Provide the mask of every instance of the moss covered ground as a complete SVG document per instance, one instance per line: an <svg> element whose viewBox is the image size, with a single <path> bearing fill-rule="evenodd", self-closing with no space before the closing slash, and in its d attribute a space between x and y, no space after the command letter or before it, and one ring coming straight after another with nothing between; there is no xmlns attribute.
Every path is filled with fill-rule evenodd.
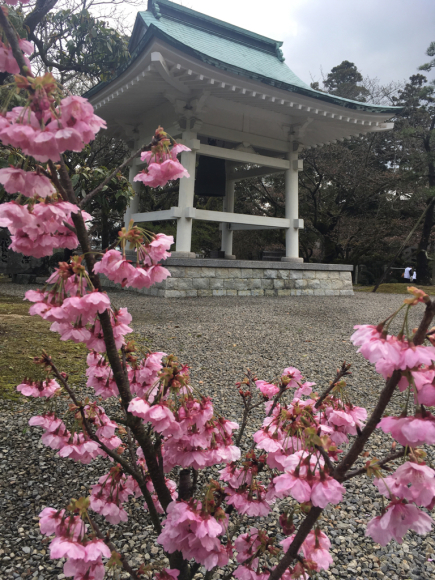
<svg viewBox="0 0 435 580"><path fill-rule="evenodd" d="M40 355L43 349L51 355L60 371L67 372L71 384L83 384L85 380L85 359L87 350L84 345L60 341L58 334L50 331L50 323L39 318L28 314L30 303L14 296L2 295L0 286L0 398L18 399L19 395L14 388L26 377L37 379L45 378L44 370L39 366L33 363L33 357Z"/></svg>
<svg viewBox="0 0 435 580"><path fill-rule="evenodd" d="M381 284L377 290L377 293L396 294L408 294L407 289L408 284L402 283L387 283L385 284ZM435 294L435 286L421 286L415 283L415 286L421 289L429 295L434 296ZM354 286L354 292L372 292L374 286Z"/></svg>

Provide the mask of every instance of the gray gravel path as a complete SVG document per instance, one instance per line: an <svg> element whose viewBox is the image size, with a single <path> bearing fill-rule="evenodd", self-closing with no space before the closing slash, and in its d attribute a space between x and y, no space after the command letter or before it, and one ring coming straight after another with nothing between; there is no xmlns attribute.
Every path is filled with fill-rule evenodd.
<svg viewBox="0 0 435 580"><path fill-rule="evenodd" d="M135 331L141 334L149 348L177 354L182 362L190 365L193 384L214 398L215 403L229 419L240 419L240 412L234 383L242 378L245 369L249 368L260 378L271 381L289 365L298 367L307 379L315 381L321 391L326 386L343 360L352 363L353 374L348 381L352 401L371 410L383 383L370 365L358 354L349 339L354 323L378 323L402 303L403 296L358 293L352 297L202 298L171 300L146 297L123 291L109 293L117 306L127 306L133 317ZM64 507L70 498L83 495L105 470L104 462L98 460L89 467L56 458L55 452L40 444L40 430L26 428L28 418L37 411L38 403L33 406L0 402L0 461L2 485L0 496L0 578L17 578L62 579L62 564L48 559L47 547L39 533L37 515L45 505ZM380 499L371 483L364 477L352 480L345 485L349 491L340 507L326 510L322 525L333 544L334 565L319 577L356 579L379 578L417 580L435 578L435 566L428 559L435 559L435 532L425 537L410 533L401 546L393 542L383 548L364 537L365 523L379 513ZM113 527L115 544L127 554L134 564L164 556L153 540L141 500L129 504L130 524ZM377 433L368 450L378 458L390 438ZM1 292L22 295L28 287L2 284ZM258 428L262 416L259 411L247 428L248 435ZM271 534L279 534L275 513L266 524ZM392 404L392 411L398 412L402 399L398 395ZM52 489L57 491L56 502L51 497ZM417 325L417 311L410 322ZM431 450L429 459L435 461L435 456Z"/></svg>

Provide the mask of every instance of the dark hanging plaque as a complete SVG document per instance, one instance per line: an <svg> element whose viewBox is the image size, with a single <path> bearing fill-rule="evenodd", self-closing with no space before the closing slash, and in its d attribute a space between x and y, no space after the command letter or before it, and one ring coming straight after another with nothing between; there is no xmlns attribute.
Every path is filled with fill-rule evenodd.
<svg viewBox="0 0 435 580"><path fill-rule="evenodd" d="M226 184L225 160L206 156L200 156L196 172L195 189L195 194L204 197L224 197Z"/></svg>

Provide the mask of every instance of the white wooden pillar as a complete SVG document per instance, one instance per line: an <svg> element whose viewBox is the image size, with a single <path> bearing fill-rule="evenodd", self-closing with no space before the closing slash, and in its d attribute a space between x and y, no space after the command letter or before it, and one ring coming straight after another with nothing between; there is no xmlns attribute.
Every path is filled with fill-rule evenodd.
<svg viewBox="0 0 435 580"><path fill-rule="evenodd" d="M285 217L290 220L290 226L286 231L286 256L280 259L283 261L290 262L303 262L303 258L299 258L299 229L303 227L303 220L299 220L298 209L298 173L299 169L298 158L298 148L292 148L288 155L288 159L290 163L290 168L285 171Z"/></svg>
<svg viewBox="0 0 435 580"><path fill-rule="evenodd" d="M127 229L129 224L132 214L138 213L139 209L139 200L140 182L134 182L133 179L137 175L138 171L137 165L133 162L129 169L129 180L135 193L135 195L131 200L129 205L126 210L124 217L124 224Z"/></svg>
<svg viewBox="0 0 435 580"><path fill-rule="evenodd" d="M233 231L229 229L230 224L226 223L221 223L222 231L222 241L221 250L225 252L225 259L235 259L235 254L234 256L232 251L233 239ZM234 200L235 182L231 180L227 180L226 183L225 196L223 200L223 212L234 213Z"/></svg>
<svg viewBox="0 0 435 580"><path fill-rule="evenodd" d="M191 252L192 222L191 218L184 217L185 209L193 207L194 201L195 168L196 164L196 151L182 152L181 157L181 163L187 170L190 176L188 179L184 177L180 179L179 190L179 195L178 206L182 212L182 217L178 218L177 222L176 245L176 251L171 253L173 257L188 258L196 258L195 253ZM181 137L185 143L197 138L197 133L190 131L185 131Z"/></svg>

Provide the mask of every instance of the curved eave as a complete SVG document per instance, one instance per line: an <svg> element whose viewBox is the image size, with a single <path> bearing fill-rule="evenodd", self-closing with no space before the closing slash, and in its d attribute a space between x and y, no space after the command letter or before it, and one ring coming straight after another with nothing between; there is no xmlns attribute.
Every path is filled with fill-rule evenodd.
<svg viewBox="0 0 435 580"><path fill-rule="evenodd" d="M337 97L312 89L308 89L290 84L243 69L212 58L176 40L157 27L151 24L131 55L129 62L119 69L116 75L111 80L100 83L82 95L87 98L94 97L101 91L113 83L134 64L151 41L156 38L161 40L184 53L218 69L255 81L259 82L278 89L308 97L327 103L356 111L393 115L397 115L402 109L401 107L388 107L368 104Z"/></svg>

